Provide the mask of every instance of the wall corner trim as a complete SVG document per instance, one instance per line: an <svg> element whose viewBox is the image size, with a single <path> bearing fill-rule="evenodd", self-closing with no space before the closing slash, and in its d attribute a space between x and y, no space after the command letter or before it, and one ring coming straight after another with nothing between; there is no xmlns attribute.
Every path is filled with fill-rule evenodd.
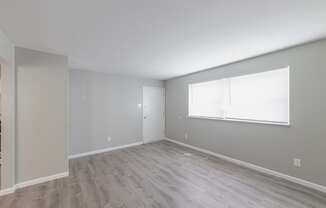
<svg viewBox="0 0 326 208"><path fill-rule="evenodd" d="M326 193L326 186L324 186L314 183L298 178L288 175L272 170L255 165L251 163L232 158L231 157L220 154L204 149L191 145L180 142L169 138L165 138L165 140L169 141L176 144L190 148L197 151L211 155L224 160L238 165L244 167L269 175L279 178L301 185L321 192Z"/></svg>
<svg viewBox="0 0 326 208"><path fill-rule="evenodd" d="M68 159L74 159L87 156L103 153L108 152L115 150L126 148L134 146L136 146L144 144L142 140L141 142L137 142L125 145L118 146L112 147L107 148L103 149L96 150L83 153L72 155L69 156Z"/></svg>

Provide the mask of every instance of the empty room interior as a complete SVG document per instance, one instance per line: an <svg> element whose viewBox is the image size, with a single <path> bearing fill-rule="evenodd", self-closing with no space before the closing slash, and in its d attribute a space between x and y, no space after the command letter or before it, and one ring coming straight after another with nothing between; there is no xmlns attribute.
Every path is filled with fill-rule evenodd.
<svg viewBox="0 0 326 208"><path fill-rule="evenodd" d="M326 0L204 0L200 1L188 0L94 0L90 1L70 0L0 0L0 208L326 208Z"/></svg>

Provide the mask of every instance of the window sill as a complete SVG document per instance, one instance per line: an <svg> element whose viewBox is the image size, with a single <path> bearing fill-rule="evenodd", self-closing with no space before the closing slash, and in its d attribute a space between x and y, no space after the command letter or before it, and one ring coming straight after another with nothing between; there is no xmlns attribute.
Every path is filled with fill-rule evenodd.
<svg viewBox="0 0 326 208"><path fill-rule="evenodd" d="M193 119L200 119L215 120L220 121L235 122L246 123L257 124L272 125L288 127L292 126L290 124L290 123L272 122L266 121L248 120L239 119L225 118L212 117L198 116L188 116L188 118Z"/></svg>

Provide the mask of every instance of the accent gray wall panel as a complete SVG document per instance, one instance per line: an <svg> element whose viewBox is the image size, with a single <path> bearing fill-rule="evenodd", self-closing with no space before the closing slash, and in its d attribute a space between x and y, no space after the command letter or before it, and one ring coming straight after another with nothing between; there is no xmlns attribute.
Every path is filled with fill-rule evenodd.
<svg viewBox="0 0 326 208"><path fill-rule="evenodd" d="M179 141L216 152L233 158L252 163L273 170L326 186L326 165L325 161L326 135L326 86L325 82L326 72L326 40L320 41L296 47L247 60L201 72L173 79L166 81L166 137ZM281 68L290 65L290 127L270 125L211 120L187 118L188 102L188 84L234 76ZM300 158L302 162L302 168L294 168L293 163L293 158ZM184 133L188 133L188 140L184 139Z"/></svg>
<svg viewBox="0 0 326 208"><path fill-rule="evenodd" d="M68 59L64 56L52 54L16 47L15 50L15 56L17 76L17 124L16 147L16 168L17 183L23 182L41 177L49 176L62 173L68 171L67 146L67 117L68 105L67 101L68 83Z"/></svg>
<svg viewBox="0 0 326 208"><path fill-rule="evenodd" d="M165 84L161 81L110 75L103 73L93 72L81 70L70 70L70 155L73 155L92 151L129 144L142 141L142 107L137 106L142 103L142 86L162 86ZM109 137L113 138L109 143L107 139Z"/></svg>

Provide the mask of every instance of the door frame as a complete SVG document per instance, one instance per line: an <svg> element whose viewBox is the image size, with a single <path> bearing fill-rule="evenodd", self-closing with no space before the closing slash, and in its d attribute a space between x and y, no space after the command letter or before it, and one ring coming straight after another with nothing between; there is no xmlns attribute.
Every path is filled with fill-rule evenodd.
<svg viewBox="0 0 326 208"><path fill-rule="evenodd" d="M142 140L143 144L146 144L144 136L144 88L149 87L154 88L158 88L162 89L163 93L163 113L162 111L163 115L163 128L164 134L165 136L166 120L165 116L166 108L166 104L165 87L163 86L155 86L146 85L142 86L142 120L141 118L142 122Z"/></svg>
<svg viewBox="0 0 326 208"><path fill-rule="evenodd" d="M16 182L16 176L15 151L15 131L16 119L15 121L16 101L15 85L16 79L15 68L14 63L0 56L1 74L1 105L1 158L2 162L1 167L1 179L0 196L3 195L14 192L14 186ZM12 58L14 55L14 48L12 48Z"/></svg>

